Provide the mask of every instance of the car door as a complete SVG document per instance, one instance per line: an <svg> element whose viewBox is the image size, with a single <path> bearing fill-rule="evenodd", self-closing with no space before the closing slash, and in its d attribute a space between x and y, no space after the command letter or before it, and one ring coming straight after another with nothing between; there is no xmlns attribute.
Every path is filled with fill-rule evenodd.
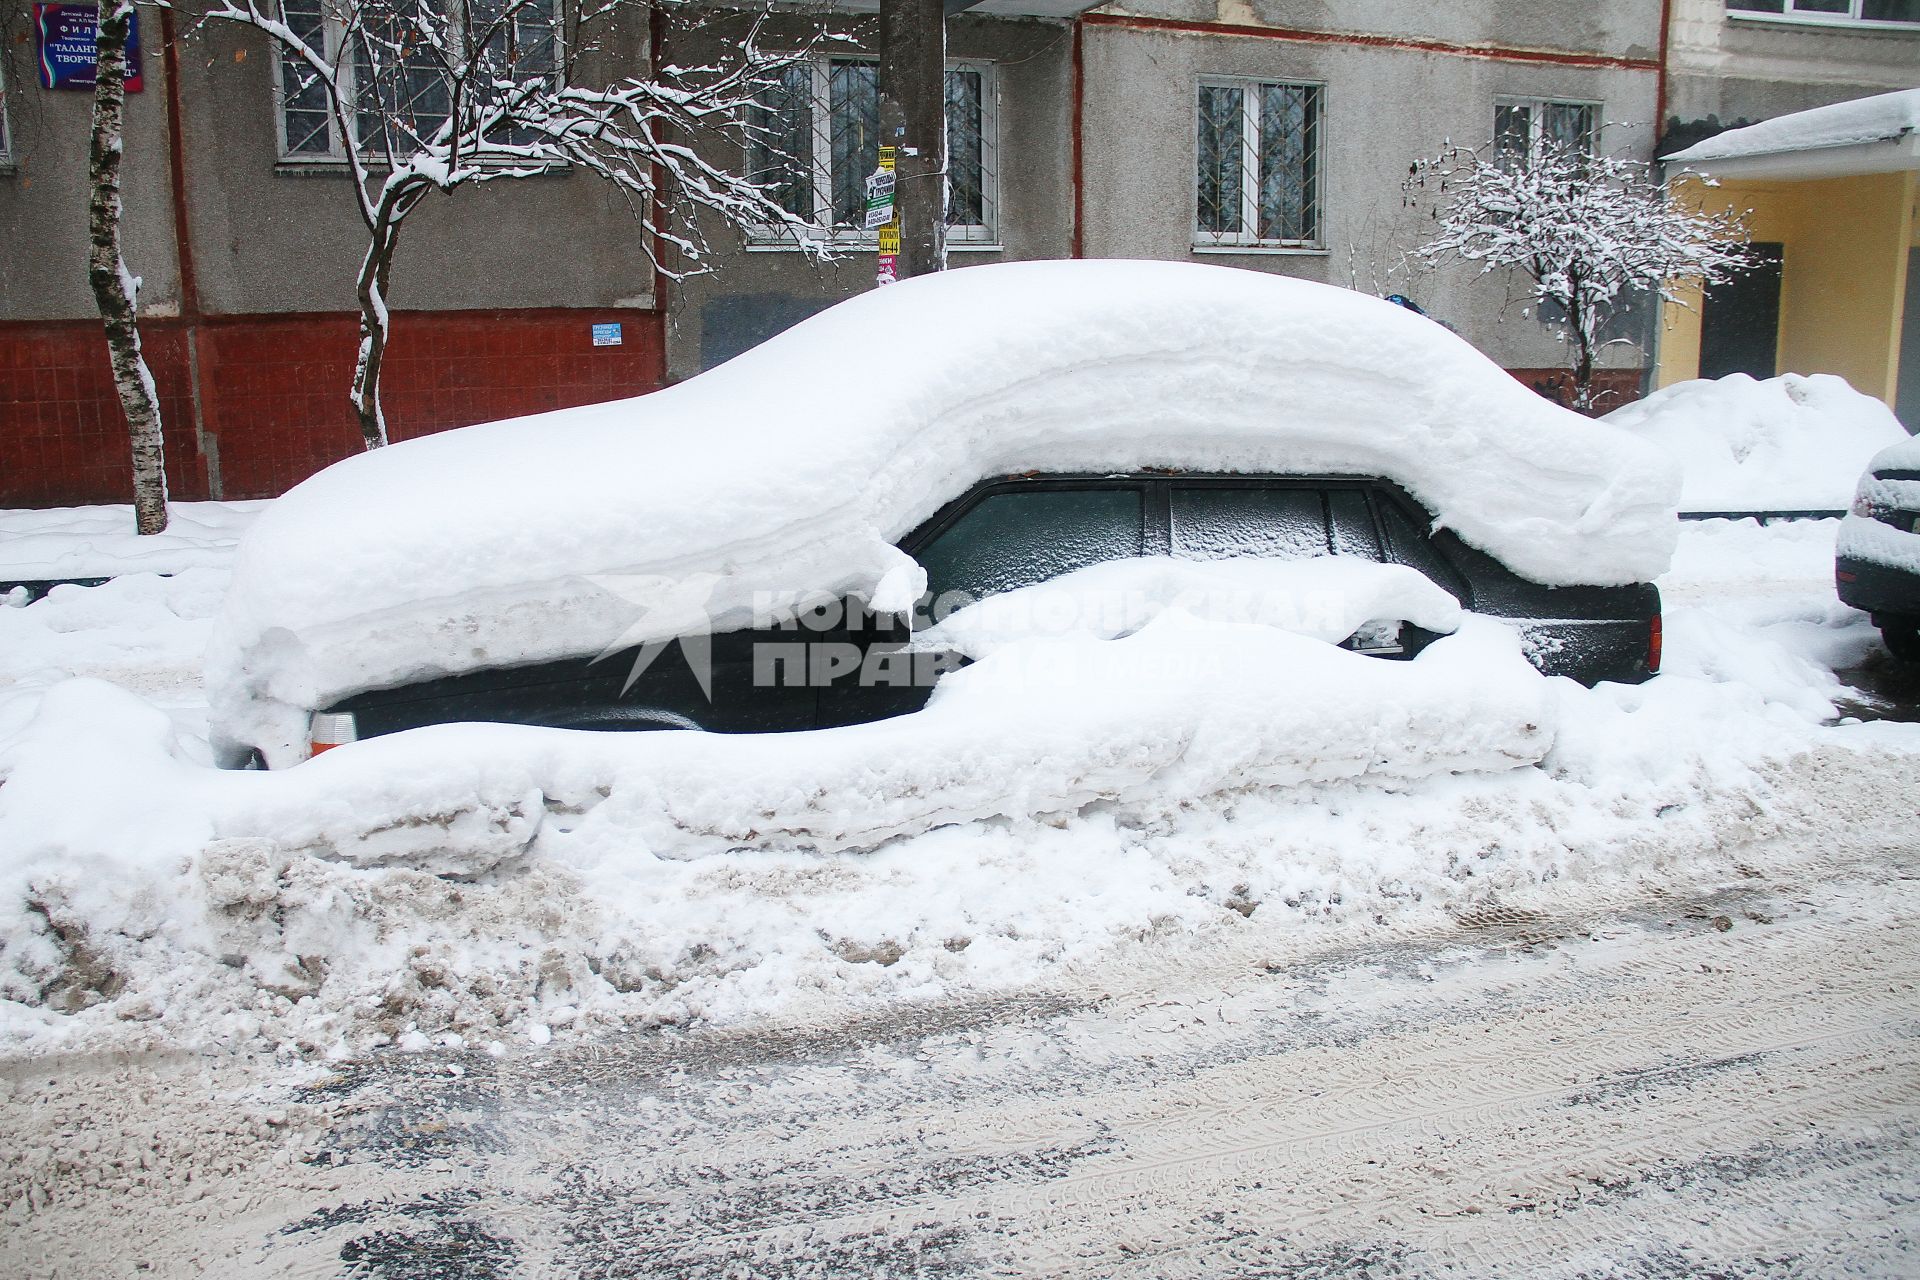
<svg viewBox="0 0 1920 1280"><path fill-rule="evenodd" d="M928 588L914 619L924 627L988 596L1035 584L1096 563L1144 554L1149 521L1148 480L1124 477L1050 477L1009 479L985 484L946 508L900 544L928 570ZM919 654L909 663L885 660L907 637L868 622L868 634L848 636L866 655L859 668L837 674L821 688L821 725L853 723L914 710L923 705L938 677L964 662L957 654Z"/></svg>
<svg viewBox="0 0 1920 1280"><path fill-rule="evenodd" d="M1182 559L1215 559L1247 557L1288 560L1340 555L1385 562L1390 556L1368 481L1361 479L1232 477L1186 478L1168 482L1167 511L1171 554ZM1381 657L1411 656L1436 638L1433 633L1410 626L1365 629L1343 643L1351 649ZM1449 574L1439 585L1454 590L1454 576Z"/></svg>

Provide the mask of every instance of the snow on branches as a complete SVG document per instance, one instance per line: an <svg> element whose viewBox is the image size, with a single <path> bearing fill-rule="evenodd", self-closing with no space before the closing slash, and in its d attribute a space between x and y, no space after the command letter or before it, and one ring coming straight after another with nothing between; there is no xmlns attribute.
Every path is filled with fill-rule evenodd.
<svg viewBox="0 0 1920 1280"><path fill-rule="evenodd" d="M603 178L654 215L635 239L657 270L675 280L706 270L705 214L728 226L786 229L805 250L824 254L819 229L785 209L764 184L713 159L743 155L750 107L786 67L809 56L814 39L784 40L776 52L759 43L767 11L732 15L743 24L714 57L693 66L657 65L648 72L592 87L582 80L582 53L599 53L595 26L647 20L649 9L638 0L591 0L577 7L548 0L211 0L203 20L252 26L272 39L279 62L288 155L337 161L347 169L370 240L356 281L362 342L351 396L369 449L388 439L378 391L389 321L387 301L391 265L403 220L428 194L575 167Z"/></svg>
<svg viewBox="0 0 1920 1280"><path fill-rule="evenodd" d="M1482 272L1514 267L1527 279L1530 296L1563 312L1577 409L1592 410L1594 359L1610 341L1602 336L1612 315L1646 293L1679 304L1683 287L1721 283L1750 266L1745 229L1737 213L1702 213L1680 205L1646 163L1590 151L1585 145L1542 136L1523 152L1491 146L1471 150L1450 146L1435 157L1414 162L1404 185L1410 203L1432 202L1433 231L1412 255L1428 262L1476 262Z"/></svg>

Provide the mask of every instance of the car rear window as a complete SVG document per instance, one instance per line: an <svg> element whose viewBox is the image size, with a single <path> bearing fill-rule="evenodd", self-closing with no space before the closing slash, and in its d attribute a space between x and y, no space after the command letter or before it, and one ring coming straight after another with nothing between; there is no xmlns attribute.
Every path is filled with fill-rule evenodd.
<svg viewBox="0 0 1920 1280"><path fill-rule="evenodd" d="M1142 493L1138 487L1100 488L1079 487L991 493L916 552L928 575L928 589L935 599L958 590L977 598L1030 585L1103 561L1142 555Z"/></svg>

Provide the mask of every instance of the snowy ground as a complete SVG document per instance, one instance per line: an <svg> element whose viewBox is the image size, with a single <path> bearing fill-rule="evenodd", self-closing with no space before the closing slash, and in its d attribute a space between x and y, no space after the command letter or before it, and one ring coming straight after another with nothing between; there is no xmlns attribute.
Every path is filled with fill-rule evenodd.
<svg viewBox="0 0 1920 1280"><path fill-rule="evenodd" d="M45 980L40 1002L1 1005L0 1126L19 1140L0 1159L7 1257L31 1275L1206 1274L1912 1274L1916 1242L1915 910L1918 729L1840 721L1865 708L1832 673L1882 670L1875 633L1831 598L1832 523L1687 525L1667 593L1668 676L1637 690L1544 685L1552 746L1499 767L1322 779L1279 790L1210 784L965 821L850 848L609 855L610 813L499 869L469 876L223 839L186 858L119 850L31 880L39 921L6 942L11 981ZM111 811L119 788L195 786L206 717L196 669L226 572L214 562L163 579L147 573L0 611L0 771L44 798L49 761L30 728L64 678L93 676L164 711L190 770L154 783L125 694L67 684L54 701L106 713L64 768L76 807Z"/></svg>

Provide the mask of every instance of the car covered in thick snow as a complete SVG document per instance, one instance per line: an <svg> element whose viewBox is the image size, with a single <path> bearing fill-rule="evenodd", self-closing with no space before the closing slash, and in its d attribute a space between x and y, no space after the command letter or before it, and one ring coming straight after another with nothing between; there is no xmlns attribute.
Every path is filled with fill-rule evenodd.
<svg viewBox="0 0 1920 1280"><path fill-rule="evenodd" d="M721 367L646 397L450 431L348 459L298 486L261 516L244 541L208 668L216 743L225 762L295 763L317 745L450 720L487 720L582 727L783 730L857 722L914 710L966 653L936 644L954 610L1113 561L1340 558L1408 567L1470 609L1511 620L1536 667L1586 681L1643 679L1659 668L1659 575L1674 548L1678 472L1660 450L1544 401L1440 326L1378 299L1283 277L1191 264L1077 261L978 267L906 282L840 304ZM1332 640L1381 656L1412 656L1439 631L1419 609L1385 605Z"/></svg>
<svg viewBox="0 0 1920 1280"><path fill-rule="evenodd" d="M1835 573L1838 596L1845 603L1869 613L1891 652L1901 660L1920 664L1920 438L1893 445L1875 455L1861 480L1850 512L1842 521L1837 540Z"/></svg>

